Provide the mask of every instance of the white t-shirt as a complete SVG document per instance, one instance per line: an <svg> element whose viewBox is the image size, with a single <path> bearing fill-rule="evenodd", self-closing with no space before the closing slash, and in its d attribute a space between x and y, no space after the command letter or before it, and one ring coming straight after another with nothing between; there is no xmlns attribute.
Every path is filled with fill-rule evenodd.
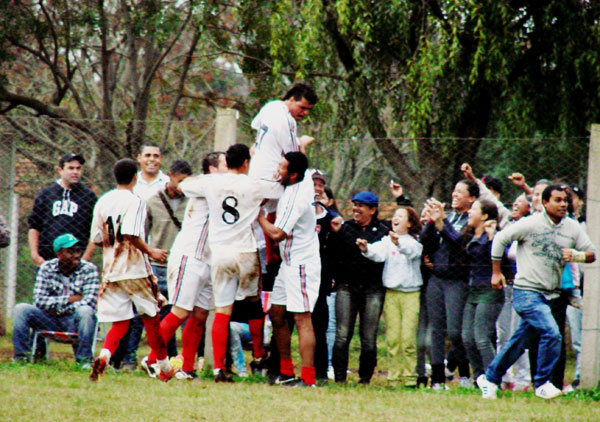
<svg viewBox="0 0 600 422"><path fill-rule="evenodd" d="M271 179L276 172L279 163L284 155L289 152L299 151L300 147L296 133L296 122L290 113L288 108L283 101L278 100L269 102L265 105L262 108L252 121L251 127L257 131L255 147L255 151L250 162L249 176L258 178Z"/></svg>
<svg viewBox="0 0 600 422"><path fill-rule="evenodd" d="M277 208L277 218L274 225L289 236L279 244L282 259L288 264L301 264L320 258L318 235L316 229L316 213L314 203L315 199L314 186L311 177L305 176L303 181L287 187L280 199Z"/></svg>
<svg viewBox="0 0 600 422"><path fill-rule="evenodd" d="M158 175L156 179L149 183L145 181L142 177L141 170L137 174L137 180L136 184L133 189L133 193L142 199L146 200L160 189L164 188L166 184L170 179L168 175L159 170Z"/></svg>
<svg viewBox="0 0 600 422"><path fill-rule="evenodd" d="M185 179L180 184L180 188L187 197L206 197L209 209L209 231L208 240L212 253L216 254L224 250L231 252L255 252L258 246L252 231L252 224L257 217L262 199L274 199L281 196L283 188L278 181L255 179L244 174L226 173L224 174L214 174Z"/></svg>
<svg viewBox="0 0 600 422"><path fill-rule="evenodd" d="M207 201L203 198L191 197L188 202L185 210L181 228L175 239L170 252L170 256L178 256L183 255L190 256L209 263L209 251L207 239L208 237L209 213Z"/></svg>
<svg viewBox="0 0 600 422"><path fill-rule="evenodd" d="M128 241L124 239L122 235L129 235L144 238L146 233L144 227L146 216L146 203L127 189L113 189L100 197L94 208L93 219L91 227L91 242L103 244L103 258L104 262L103 281L115 281L144 278L151 274L151 269L148 257Z"/></svg>

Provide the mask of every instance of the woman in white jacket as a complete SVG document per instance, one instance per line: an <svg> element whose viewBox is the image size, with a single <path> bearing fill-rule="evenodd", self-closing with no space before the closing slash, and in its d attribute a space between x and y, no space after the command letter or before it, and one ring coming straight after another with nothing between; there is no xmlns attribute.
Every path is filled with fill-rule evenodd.
<svg viewBox="0 0 600 422"><path fill-rule="evenodd" d="M388 381L398 381L406 385L416 385L416 341L418 321L420 287L423 283L420 270L421 256L423 248L417 237L421 227L418 214L412 207L401 207L397 209L392 219L392 231L379 241L371 244L362 239L358 239L357 243L364 256L376 262L384 262L383 279L383 284L386 288L386 297L383 311L386 327L386 338L389 364Z"/></svg>

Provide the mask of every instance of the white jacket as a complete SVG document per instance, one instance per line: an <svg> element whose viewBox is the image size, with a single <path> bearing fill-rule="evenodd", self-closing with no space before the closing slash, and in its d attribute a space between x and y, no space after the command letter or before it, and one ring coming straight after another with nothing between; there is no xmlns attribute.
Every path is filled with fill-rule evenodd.
<svg viewBox="0 0 600 422"><path fill-rule="evenodd" d="M398 242L398 246L394 244L388 234L379 241L367 245L368 251L362 255L375 262L384 262L383 279L383 285L389 289L404 292L413 292L418 291L423 283L420 270L421 256L423 248L422 244L409 234L404 235L399 235Z"/></svg>

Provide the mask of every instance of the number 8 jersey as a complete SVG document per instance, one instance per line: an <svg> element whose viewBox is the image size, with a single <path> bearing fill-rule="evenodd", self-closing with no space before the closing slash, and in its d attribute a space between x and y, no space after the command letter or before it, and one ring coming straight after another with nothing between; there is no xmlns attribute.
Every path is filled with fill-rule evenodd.
<svg viewBox="0 0 600 422"><path fill-rule="evenodd" d="M122 236L125 235L135 236L144 239L145 235L144 225L146 217L146 203L130 191L125 189L114 189L101 196L94 208L93 218L91 228L91 241L97 244L102 244L103 250L103 280L112 282L131 279L138 279L147 277L152 273L148 257Z"/></svg>
<svg viewBox="0 0 600 422"><path fill-rule="evenodd" d="M283 187L278 181L257 179L252 178L244 174L227 173L206 175L185 179L180 184L180 188L187 197L206 197L209 209L209 229L208 240L213 255L220 250L226 250L230 252L254 252L257 248L256 240L252 231L252 224L257 217L262 199L275 199L280 197L283 191Z"/></svg>

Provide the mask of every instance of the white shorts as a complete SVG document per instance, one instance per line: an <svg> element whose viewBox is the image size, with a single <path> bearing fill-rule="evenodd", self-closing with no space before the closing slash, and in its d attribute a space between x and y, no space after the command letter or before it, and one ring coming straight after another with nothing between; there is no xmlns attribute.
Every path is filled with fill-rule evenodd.
<svg viewBox="0 0 600 422"><path fill-rule="evenodd" d="M188 311L192 311L195 306L206 310L210 310L210 303L212 296L212 288L210 282L210 266L204 262L193 257L184 255L180 256L169 257L167 269L167 278L169 299L169 303L173 305Z"/></svg>
<svg viewBox="0 0 600 422"><path fill-rule="evenodd" d="M139 314L146 315L153 318L159 311L158 294L158 288L155 281L150 278L144 278L142 279L135 279L112 282L103 282L100 287L98 298L98 311L97 316L99 322L109 322L122 321L132 319L134 315L132 305L134 304Z"/></svg>
<svg viewBox="0 0 600 422"><path fill-rule="evenodd" d="M211 275L215 306L222 307L231 305L237 300L242 300L248 297L257 296L259 292L260 268L260 264L258 256L258 252L252 252L246 253L221 251L217 252L212 250Z"/></svg>
<svg viewBox="0 0 600 422"><path fill-rule="evenodd" d="M284 262L282 262L271 293L271 304L278 305L286 306L287 311L297 313L312 312L319 295L321 267L320 259L304 264L293 264L289 265Z"/></svg>

